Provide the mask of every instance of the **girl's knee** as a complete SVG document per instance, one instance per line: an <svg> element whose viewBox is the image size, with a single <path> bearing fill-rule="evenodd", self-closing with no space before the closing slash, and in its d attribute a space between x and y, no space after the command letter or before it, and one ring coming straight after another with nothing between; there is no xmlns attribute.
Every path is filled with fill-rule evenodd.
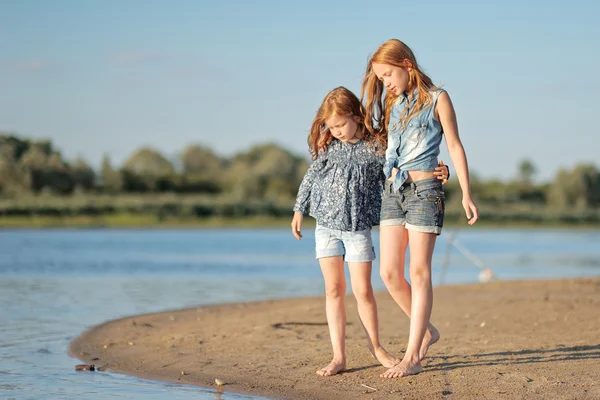
<svg viewBox="0 0 600 400"><path fill-rule="evenodd" d="M401 272L397 270L387 269L380 269L380 275L381 279L388 285L392 285L397 286L404 288L404 287L408 288L408 283Z"/></svg>
<svg viewBox="0 0 600 400"><path fill-rule="evenodd" d="M382 280L386 283L393 281L397 277L398 273L394 270L381 267L380 270L380 276Z"/></svg>
<svg viewBox="0 0 600 400"><path fill-rule="evenodd" d="M423 283L431 282L431 267L427 265L422 265L410 265L410 273L411 281L413 285Z"/></svg>
<svg viewBox="0 0 600 400"><path fill-rule="evenodd" d="M357 300L367 300L373 297L373 290L371 285L369 284L362 284L360 285L356 285L352 287L352 289L353 293Z"/></svg>
<svg viewBox="0 0 600 400"><path fill-rule="evenodd" d="M326 285L326 296L329 298L339 298L345 296L345 293L346 289L344 283L328 285Z"/></svg>

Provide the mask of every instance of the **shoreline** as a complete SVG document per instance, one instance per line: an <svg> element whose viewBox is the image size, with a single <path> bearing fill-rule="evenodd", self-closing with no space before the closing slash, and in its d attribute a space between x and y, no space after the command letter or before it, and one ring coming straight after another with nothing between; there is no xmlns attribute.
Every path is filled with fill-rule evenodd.
<svg viewBox="0 0 600 400"><path fill-rule="evenodd" d="M597 310L600 305L600 277L580 279L505 281L477 284L435 286L432 320L443 336L430 350L424 364L424 372L415 376L391 380L378 378L384 369L369 355L353 297L346 297L348 371L332 377L318 377L314 371L330 362L331 352L324 309L324 297L293 298L245 303L202 306L126 317L101 323L88 329L70 343L69 354L83 362L105 367L108 371L137 376L141 378L190 384L208 388L278 399L383 399L398 396L415 399L454 396L461 399L492 398L600 398L600 371L596 368L600 357L600 323ZM401 356L408 337L408 321L386 292L376 294L379 310L381 342L395 356ZM225 382L224 386L215 386L217 378Z"/></svg>
<svg viewBox="0 0 600 400"><path fill-rule="evenodd" d="M265 229L288 228L292 217L251 217L237 218L175 219L168 219L160 220L153 216L140 216L123 218L119 216L97 217L76 216L64 217L8 217L0 215L0 230L18 230L77 229L92 229L96 230L109 229L209 229ZM577 230L594 231L600 229L600 224L592 222L545 222L541 223L537 222L515 220L502 222L496 221L478 221L477 227L470 227L463 222L449 221L444 224L444 228L453 230L460 229L541 229L562 231L567 230ZM316 222L311 218L306 218L302 227L313 230ZM375 225L374 230L379 228Z"/></svg>

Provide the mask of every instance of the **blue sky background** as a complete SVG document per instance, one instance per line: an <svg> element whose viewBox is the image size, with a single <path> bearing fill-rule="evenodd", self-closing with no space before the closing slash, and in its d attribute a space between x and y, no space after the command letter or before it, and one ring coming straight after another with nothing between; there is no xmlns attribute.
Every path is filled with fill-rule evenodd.
<svg viewBox="0 0 600 400"><path fill-rule="evenodd" d="M97 167L105 152L119 165L139 146L153 146L171 158L189 143L203 143L225 156L271 140L297 153L307 155L306 136L313 117L326 92L343 84L358 94L367 59L383 41L396 36L414 49L419 63L435 82L448 90L457 110L460 132L472 169L482 177L507 179L516 175L518 161L529 157L539 169L539 180L550 180L559 168L597 160L600 146L597 117L600 91L600 1L386 1L285 1L87 0L0 0L0 130L37 138L50 138L69 160L81 155ZM450 162L444 144L443 159Z"/></svg>

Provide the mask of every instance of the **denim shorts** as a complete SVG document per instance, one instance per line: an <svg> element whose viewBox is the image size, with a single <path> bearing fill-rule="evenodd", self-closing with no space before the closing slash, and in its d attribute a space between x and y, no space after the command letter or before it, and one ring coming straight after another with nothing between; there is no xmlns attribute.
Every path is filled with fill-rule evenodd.
<svg viewBox="0 0 600 400"><path fill-rule="evenodd" d="M380 226L393 226L402 225L409 230L440 235L442 230L445 210L445 195L443 191L441 181L436 178L431 178L412 182L407 182L403 184L397 192L393 192L392 186L392 182L388 181L385 182L382 200Z"/></svg>
<svg viewBox="0 0 600 400"><path fill-rule="evenodd" d="M327 228L317 224L315 232L316 244L316 259L335 256L344 256L345 262L368 262L372 261L376 258L372 242L371 229L351 232Z"/></svg>

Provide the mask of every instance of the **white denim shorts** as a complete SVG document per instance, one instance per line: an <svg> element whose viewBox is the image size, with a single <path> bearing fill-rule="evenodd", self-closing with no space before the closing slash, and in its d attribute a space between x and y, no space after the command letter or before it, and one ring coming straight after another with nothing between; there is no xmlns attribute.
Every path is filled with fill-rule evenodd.
<svg viewBox="0 0 600 400"><path fill-rule="evenodd" d="M372 262L376 257L372 241L371 229L351 232L333 229L317 225L315 230L316 248L316 259L335 256L343 256L346 262Z"/></svg>

